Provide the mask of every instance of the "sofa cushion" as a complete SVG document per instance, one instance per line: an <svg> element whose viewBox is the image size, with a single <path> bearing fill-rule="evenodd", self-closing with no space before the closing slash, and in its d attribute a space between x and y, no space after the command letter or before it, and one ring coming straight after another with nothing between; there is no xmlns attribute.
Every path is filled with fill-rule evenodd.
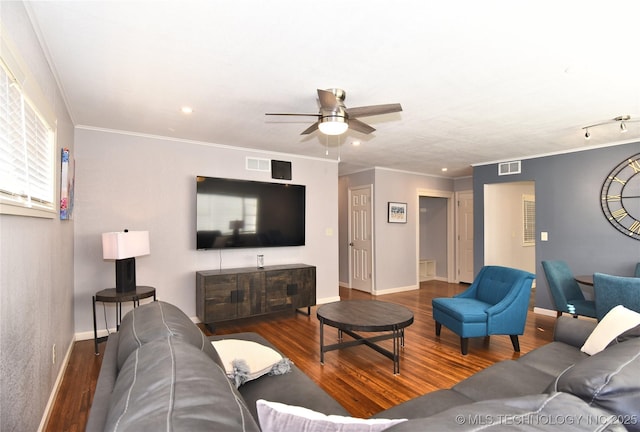
<svg viewBox="0 0 640 432"><path fill-rule="evenodd" d="M117 362L119 370L131 353L146 343L159 339L164 339L168 336L178 339L190 344L204 352L222 367L222 362L206 336L191 320L187 315L174 305L160 301L155 301L135 308L123 317L119 330L119 338Z"/></svg>
<svg viewBox="0 0 640 432"><path fill-rule="evenodd" d="M570 366L588 357L588 355L580 351L577 347L561 342L552 342L531 351L519 358L518 362L539 370L553 377L557 376Z"/></svg>
<svg viewBox="0 0 640 432"><path fill-rule="evenodd" d="M635 338L608 348L575 364L558 377L555 383L555 390L571 393L581 398L589 404L600 407L611 412L629 421L625 424L629 430L640 431L640 338Z"/></svg>
<svg viewBox="0 0 640 432"><path fill-rule="evenodd" d="M249 431L259 431L259 427L252 417L244 402L221 368L199 349L186 342L170 337L164 337L147 343L131 354L124 363L119 374L111 397L108 415L104 430L115 431L149 431L153 430L190 431L200 430Z"/></svg>
<svg viewBox="0 0 640 432"><path fill-rule="evenodd" d="M405 418L410 419L426 417L444 411L453 407L468 404L475 401L451 389L441 389L414 398L383 411L379 412L372 416L374 418Z"/></svg>
<svg viewBox="0 0 640 432"><path fill-rule="evenodd" d="M600 409L592 407L581 399L565 393L531 395L515 398L486 401L456 407L429 417L411 420L391 427L384 432L447 431L476 431L480 430L499 431L575 431L622 432L626 430L618 421L617 416Z"/></svg>
<svg viewBox="0 0 640 432"><path fill-rule="evenodd" d="M259 422L262 432L329 432L381 432L392 426L406 421L406 419L364 419L345 416L326 415L303 407L262 400L257 400L257 407Z"/></svg>
<svg viewBox="0 0 640 432"><path fill-rule="evenodd" d="M517 397L537 393L543 393L555 377L518 361L506 360L497 363L475 374L455 385L452 389L475 401L513 397Z"/></svg>

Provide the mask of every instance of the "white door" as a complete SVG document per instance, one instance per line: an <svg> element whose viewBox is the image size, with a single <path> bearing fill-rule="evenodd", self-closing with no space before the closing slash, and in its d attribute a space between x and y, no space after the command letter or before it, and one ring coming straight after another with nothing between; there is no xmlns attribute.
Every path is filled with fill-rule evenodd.
<svg viewBox="0 0 640 432"><path fill-rule="evenodd" d="M372 227L373 223L372 212L372 186L368 186L350 190L349 211L349 219L350 229L349 234L350 264L350 287L356 289L367 292L372 292L373 288L372 277L373 270L372 235Z"/></svg>
<svg viewBox="0 0 640 432"><path fill-rule="evenodd" d="M458 245L457 249L458 253L458 282L472 283L474 278L473 247L473 196L472 192L462 192L458 194L458 200L457 237Z"/></svg>

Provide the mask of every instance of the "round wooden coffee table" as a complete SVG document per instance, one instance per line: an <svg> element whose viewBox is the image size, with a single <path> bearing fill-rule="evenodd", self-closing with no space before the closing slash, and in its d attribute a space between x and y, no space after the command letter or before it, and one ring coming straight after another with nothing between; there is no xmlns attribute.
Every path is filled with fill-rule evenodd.
<svg viewBox="0 0 640 432"><path fill-rule="evenodd" d="M400 370L399 363L399 353L400 347L404 347L404 328L412 324L414 320L414 315L409 309L403 306L391 303L374 300L348 300L321 305L317 310L317 317L320 322L320 361L324 365L324 353L333 350L364 344L392 360L394 365L394 374L399 374ZM338 344L324 345L324 324L338 329ZM375 343L387 339L393 339L393 353ZM356 333L357 332L389 332L384 334L368 337L364 337ZM342 341L343 332L355 339L351 341Z"/></svg>

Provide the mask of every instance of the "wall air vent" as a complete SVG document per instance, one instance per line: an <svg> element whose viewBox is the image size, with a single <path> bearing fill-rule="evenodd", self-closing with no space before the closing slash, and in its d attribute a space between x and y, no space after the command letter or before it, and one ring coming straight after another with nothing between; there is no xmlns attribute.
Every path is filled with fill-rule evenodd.
<svg viewBox="0 0 640 432"><path fill-rule="evenodd" d="M246 157L246 170L256 171L271 172L271 159L260 158Z"/></svg>
<svg viewBox="0 0 640 432"><path fill-rule="evenodd" d="M504 175L521 174L521 161L509 161L511 162L498 163L498 175L500 176Z"/></svg>

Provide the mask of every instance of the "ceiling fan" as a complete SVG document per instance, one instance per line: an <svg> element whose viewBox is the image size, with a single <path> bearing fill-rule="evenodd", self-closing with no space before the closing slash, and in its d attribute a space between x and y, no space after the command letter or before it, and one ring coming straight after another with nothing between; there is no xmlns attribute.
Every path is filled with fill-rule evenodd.
<svg viewBox="0 0 640 432"><path fill-rule="evenodd" d="M265 115L311 116L319 118L315 123L301 133L301 135L309 134L319 129L323 133L327 135L339 135L345 132L348 128L366 134L370 134L376 129L356 118L403 111L400 103L390 104L365 106L352 108L347 109L343 102L346 96L345 90L333 88L326 90L317 89L318 99L320 106L319 113L308 114L302 113L266 113Z"/></svg>

